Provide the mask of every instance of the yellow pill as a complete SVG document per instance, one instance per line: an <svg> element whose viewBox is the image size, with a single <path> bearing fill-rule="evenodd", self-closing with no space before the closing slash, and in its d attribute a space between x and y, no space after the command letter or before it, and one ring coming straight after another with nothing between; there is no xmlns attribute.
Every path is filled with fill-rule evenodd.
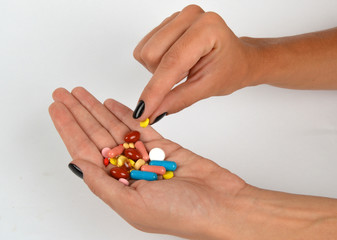
<svg viewBox="0 0 337 240"><path fill-rule="evenodd" d="M131 159L129 159L129 161L132 167L136 166L135 165L135 162Z"/></svg>
<svg viewBox="0 0 337 240"><path fill-rule="evenodd" d="M115 158L109 158L111 164L116 165L117 165L117 159Z"/></svg>
<svg viewBox="0 0 337 240"><path fill-rule="evenodd" d="M140 125L142 128L146 128L148 126L149 122L149 118L147 118L147 119L141 122L140 121Z"/></svg>
<svg viewBox="0 0 337 240"><path fill-rule="evenodd" d="M135 148L135 147L134 143L129 143L129 148Z"/></svg>
<svg viewBox="0 0 337 240"><path fill-rule="evenodd" d="M169 179L173 177L174 175L173 171L166 171L166 172L163 176L164 179Z"/></svg>
<svg viewBox="0 0 337 240"><path fill-rule="evenodd" d="M127 149L130 147L128 143L124 143L123 146L126 150Z"/></svg>
<svg viewBox="0 0 337 240"><path fill-rule="evenodd" d="M135 164L134 168L137 170L139 170L141 167L142 166L146 163L145 162L143 159L138 159L136 163Z"/></svg>
<svg viewBox="0 0 337 240"><path fill-rule="evenodd" d="M117 159L117 166L119 167L123 166L123 165L125 162L126 161L129 159L123 155L120 155Z"/></svg>

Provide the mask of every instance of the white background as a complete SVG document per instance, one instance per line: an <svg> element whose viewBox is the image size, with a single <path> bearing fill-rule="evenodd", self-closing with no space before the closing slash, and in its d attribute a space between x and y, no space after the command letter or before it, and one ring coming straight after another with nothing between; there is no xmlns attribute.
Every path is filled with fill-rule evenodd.
<svg viewBox="0 0 337 240"><path fill-rule="evenodd" d="M107 98L114 98L133 109L143 88L151 75L133 59L132 52L139 40L166 17L191 3L200 4L205 10L218 12L238 36L274 37L298 34L337 26L337 0L292 0L274 1L261 0L193 1L166 1L146 0L104 1L86 0L35 1L0 0L0 131L1 160L0 171L0 239L140 239L178 239L170 236L144 233L134 229L87 189L85 184L68 169L67 164L71 160L48 115L48 106L52 102L51 95L55 88L62 86L70 90L76 86L84 86L102 101ZM273 88L269 86L260 86L241 90L229 96L213 98L202 101L180 113L163 119L154 127L164 136L201 155L210 158L245 179L248 183L263 188L302 194L318 195L337 198L337 91L299 91Z"/></svg>

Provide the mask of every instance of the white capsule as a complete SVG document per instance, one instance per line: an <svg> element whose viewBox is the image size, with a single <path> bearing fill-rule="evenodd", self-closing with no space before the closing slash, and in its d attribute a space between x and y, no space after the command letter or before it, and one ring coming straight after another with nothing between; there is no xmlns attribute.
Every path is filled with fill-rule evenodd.
<svg viewBox="0 0 337 240"><path fill-rule="evenodd" d="M154 148L149 152L149 156L150 160L165 160L165 152L160 148Z"/></svg>

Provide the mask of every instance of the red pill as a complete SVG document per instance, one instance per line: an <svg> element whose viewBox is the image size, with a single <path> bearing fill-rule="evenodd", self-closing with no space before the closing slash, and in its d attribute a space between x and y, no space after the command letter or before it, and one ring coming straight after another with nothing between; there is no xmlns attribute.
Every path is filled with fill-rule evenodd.
<svg viewBox="0 0 337 240"><path fill-rule="evenodd" d="M110 170L110 173L112 177L118 180L119 178L123 178L128 179L130 178L130 176L129 172L124 169L123 169L119 167L115 167Z"/></svg>
<svg viewBox="0 0 337 240"><path fill-rule="evenodd" d="M129 161L127 161L129 160L125 161L121 167L123 169L127 171L130 171L131 167L131 165Z"/></svg>
<svg viewBox="0 0 337 240"><path fill-rule="evenodd" d="M108 158L104 158L104 161L103 162L105 166L108 166L110 162Z"/></svg>
<svg viewBox="0 0 337 240"><path fill-rule="evenodd" d="M132 131L125 135L125 139L124 137L125 142L130 143L130 142L134 143L138 141L140 137L140 133L137 131Z"/></svg>
<svg viewBox="0 0 337 240"><path fill-rule="evenodd" d="M141 158L142 158L142 156L140 152L136 149L128 148L130 149L125 149L124 154L127 157L133 160L137 160Z"/></svg>
<svg viewBox="0 0 337 240"><path fill-rule="evenodd" d="M120 144L119 146L112 148L110 151L109 150L107 154L109 158L113 158L123 153L124 148L122 144Z"/></svg>

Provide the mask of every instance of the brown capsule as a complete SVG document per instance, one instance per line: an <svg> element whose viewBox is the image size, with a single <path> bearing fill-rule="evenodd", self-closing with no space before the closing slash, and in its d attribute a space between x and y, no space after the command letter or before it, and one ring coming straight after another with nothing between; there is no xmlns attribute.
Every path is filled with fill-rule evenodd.
<svg viewBox="0 0 337 240"><path fill-rule="evenodd" d="M126 161L125 161L121 167L123 169L127 171L130 171L132 167L131 166L130 162L128 160Z"/></svg>
<svg viewBox="0 0 337 240"><path fill-rule="evenodd" d="M119 178L123 178L128 179L130 178L130 176L129 172L124 169L119 167L115 167L110 170L110 173L112 177L118 180Z"/></svg>
<svg viewBox="0 0 337 240"><path fill-rule="evenodd" d="M138 141L140 137L140 133L137 131L133 131L129 132L128 134L126 134L124 138L125 142L130 143L132 143L130 142L134 143Z"/></svg>
<svg viewBox="0 0 337 240"><path fill-rule="evenodd" d="M136 149L130 148L129 149L125 149L124 154L127 158L129 158L133 160L137 160L141 158L142 158L142 157L141 153Z"/></svg>

